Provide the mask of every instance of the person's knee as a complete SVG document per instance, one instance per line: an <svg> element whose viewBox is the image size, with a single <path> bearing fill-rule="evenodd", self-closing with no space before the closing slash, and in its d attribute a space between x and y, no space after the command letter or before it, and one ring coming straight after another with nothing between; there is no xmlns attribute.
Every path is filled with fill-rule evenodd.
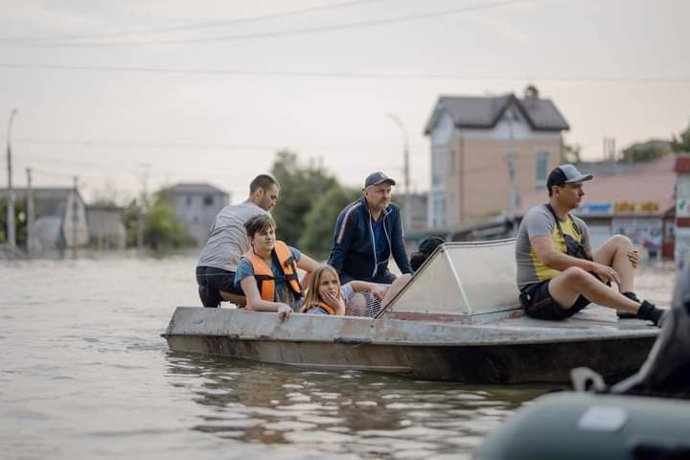
<svg viewBox="0 0 690 460"><path fill-rule="evenodd" d="M609 240L616 248L620 248L625 250L629 250L633 248L633 244L630 238L624 235L620 234L614 234Z"/></svg>
<svg viewBox="0 0 690 460"><path fill-rule="evenodd" d="M583 287L596 280L589 273L582 269L578 267L571 267L562 272L562 275L566 284L571 285L575 287Z"/></svg>

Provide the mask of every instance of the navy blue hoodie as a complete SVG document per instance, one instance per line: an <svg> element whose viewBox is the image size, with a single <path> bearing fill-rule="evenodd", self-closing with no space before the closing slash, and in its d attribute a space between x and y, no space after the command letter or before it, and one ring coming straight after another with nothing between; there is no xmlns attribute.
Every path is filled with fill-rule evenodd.
<svg viewBox="0 0 690 460"><path fill-rule="evenodd" d="M372 220L365 197L361 198L345 207L340 213L335 224L333 246L327 263L336 269L343 284L353 279L358 280L376 282L383 282L388 271L388 260L392 254L401 273L412 273L407 254L404 247L402 226L399 207L391 203L382 213L383 224L388 247L384 249L382 260L377 260L372 225Z"/></svg>

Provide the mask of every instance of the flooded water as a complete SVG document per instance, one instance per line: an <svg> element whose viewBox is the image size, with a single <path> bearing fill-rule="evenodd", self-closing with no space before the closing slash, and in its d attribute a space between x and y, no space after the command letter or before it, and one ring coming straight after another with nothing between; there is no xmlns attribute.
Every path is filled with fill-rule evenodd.
<svg viewBox="0 0 690 460"><path fill-rule="evenodd" d="M167 259L107 258L52 261L0 261L0 440L1 458L20 459L69 458L193 458L197 459L238 458L467 458L484 436L524 403L554 388L542 386L518 387L482 387L419 381L355 372L319 372L237 361L221 361L170 352L160 335L177 305L197 305L193 258L180 257ZM659 303L668 303L674 280L673 265L642 268L638 285L641 295Z"/></svg>

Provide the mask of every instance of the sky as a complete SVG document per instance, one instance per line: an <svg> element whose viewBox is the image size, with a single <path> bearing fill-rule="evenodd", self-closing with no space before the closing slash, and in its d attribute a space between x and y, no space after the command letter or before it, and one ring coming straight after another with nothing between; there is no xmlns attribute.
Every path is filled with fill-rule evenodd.
<svg viewBox="0 0 690 460"><path fill-rule="evenodd" d="M14 186L25 187L30 167L34 187L71 186L75 177L86 201L101 197L112 198L123 204L141 191L182 182L206 182L230 192L232 203L246 199L251 178L269 170L279 149L295 151L303 165L318 161L344 184L359 187L367 174L378 169L403 182L403 149L407 137L410 151L410 183L413 191L428 191L430 184L430 144L423 131L439 95L481 96L514 93L520 97L528 83L538 87L541 97L552 99L571 126L564 141L581 146L584 160L603 158L602 138L615 137L617 151L637 141L669 137L684 130L690 121L690 61L687 57L687 19L690 15L690 2L677 0L255 0L251 2L228 0L0 0L0 138L6 146L11 111L17 109L10 132ZM0 158L0 187L7 188L7 158Z"/></svg>

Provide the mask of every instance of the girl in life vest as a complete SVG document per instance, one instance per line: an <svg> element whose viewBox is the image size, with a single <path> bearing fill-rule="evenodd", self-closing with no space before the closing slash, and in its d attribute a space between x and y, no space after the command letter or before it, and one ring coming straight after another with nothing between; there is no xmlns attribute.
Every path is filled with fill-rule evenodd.
<svg viewBox="0 0 690 460"><path fill-rule="evenodd" d="M400 277L391 285L380 284L362 281L351 281L342 286L336 270L328 265L322 265L313 272L301 311L302 313L325 315L345 315L347 310L351 307L356 293L369 292L371 297L377 300L383 308L395 295L410 279L410 275L404 275Z"/></svg>
<svg viewBox="0 0 690 460"><path fill-rule="evenodd" d="M285 320L291 312L295 311L302 305L303 289L298 276L297 268L307 271L306 280L317 267L317 263L311 258L303 254L295 248L289 246L275 237L275 223L272 217L268 215L258 215L246 222L245 227L252 247L242 258L238 266L234 282L241 287L247 299L246 310L277 312L281 320Z"/></svg>

